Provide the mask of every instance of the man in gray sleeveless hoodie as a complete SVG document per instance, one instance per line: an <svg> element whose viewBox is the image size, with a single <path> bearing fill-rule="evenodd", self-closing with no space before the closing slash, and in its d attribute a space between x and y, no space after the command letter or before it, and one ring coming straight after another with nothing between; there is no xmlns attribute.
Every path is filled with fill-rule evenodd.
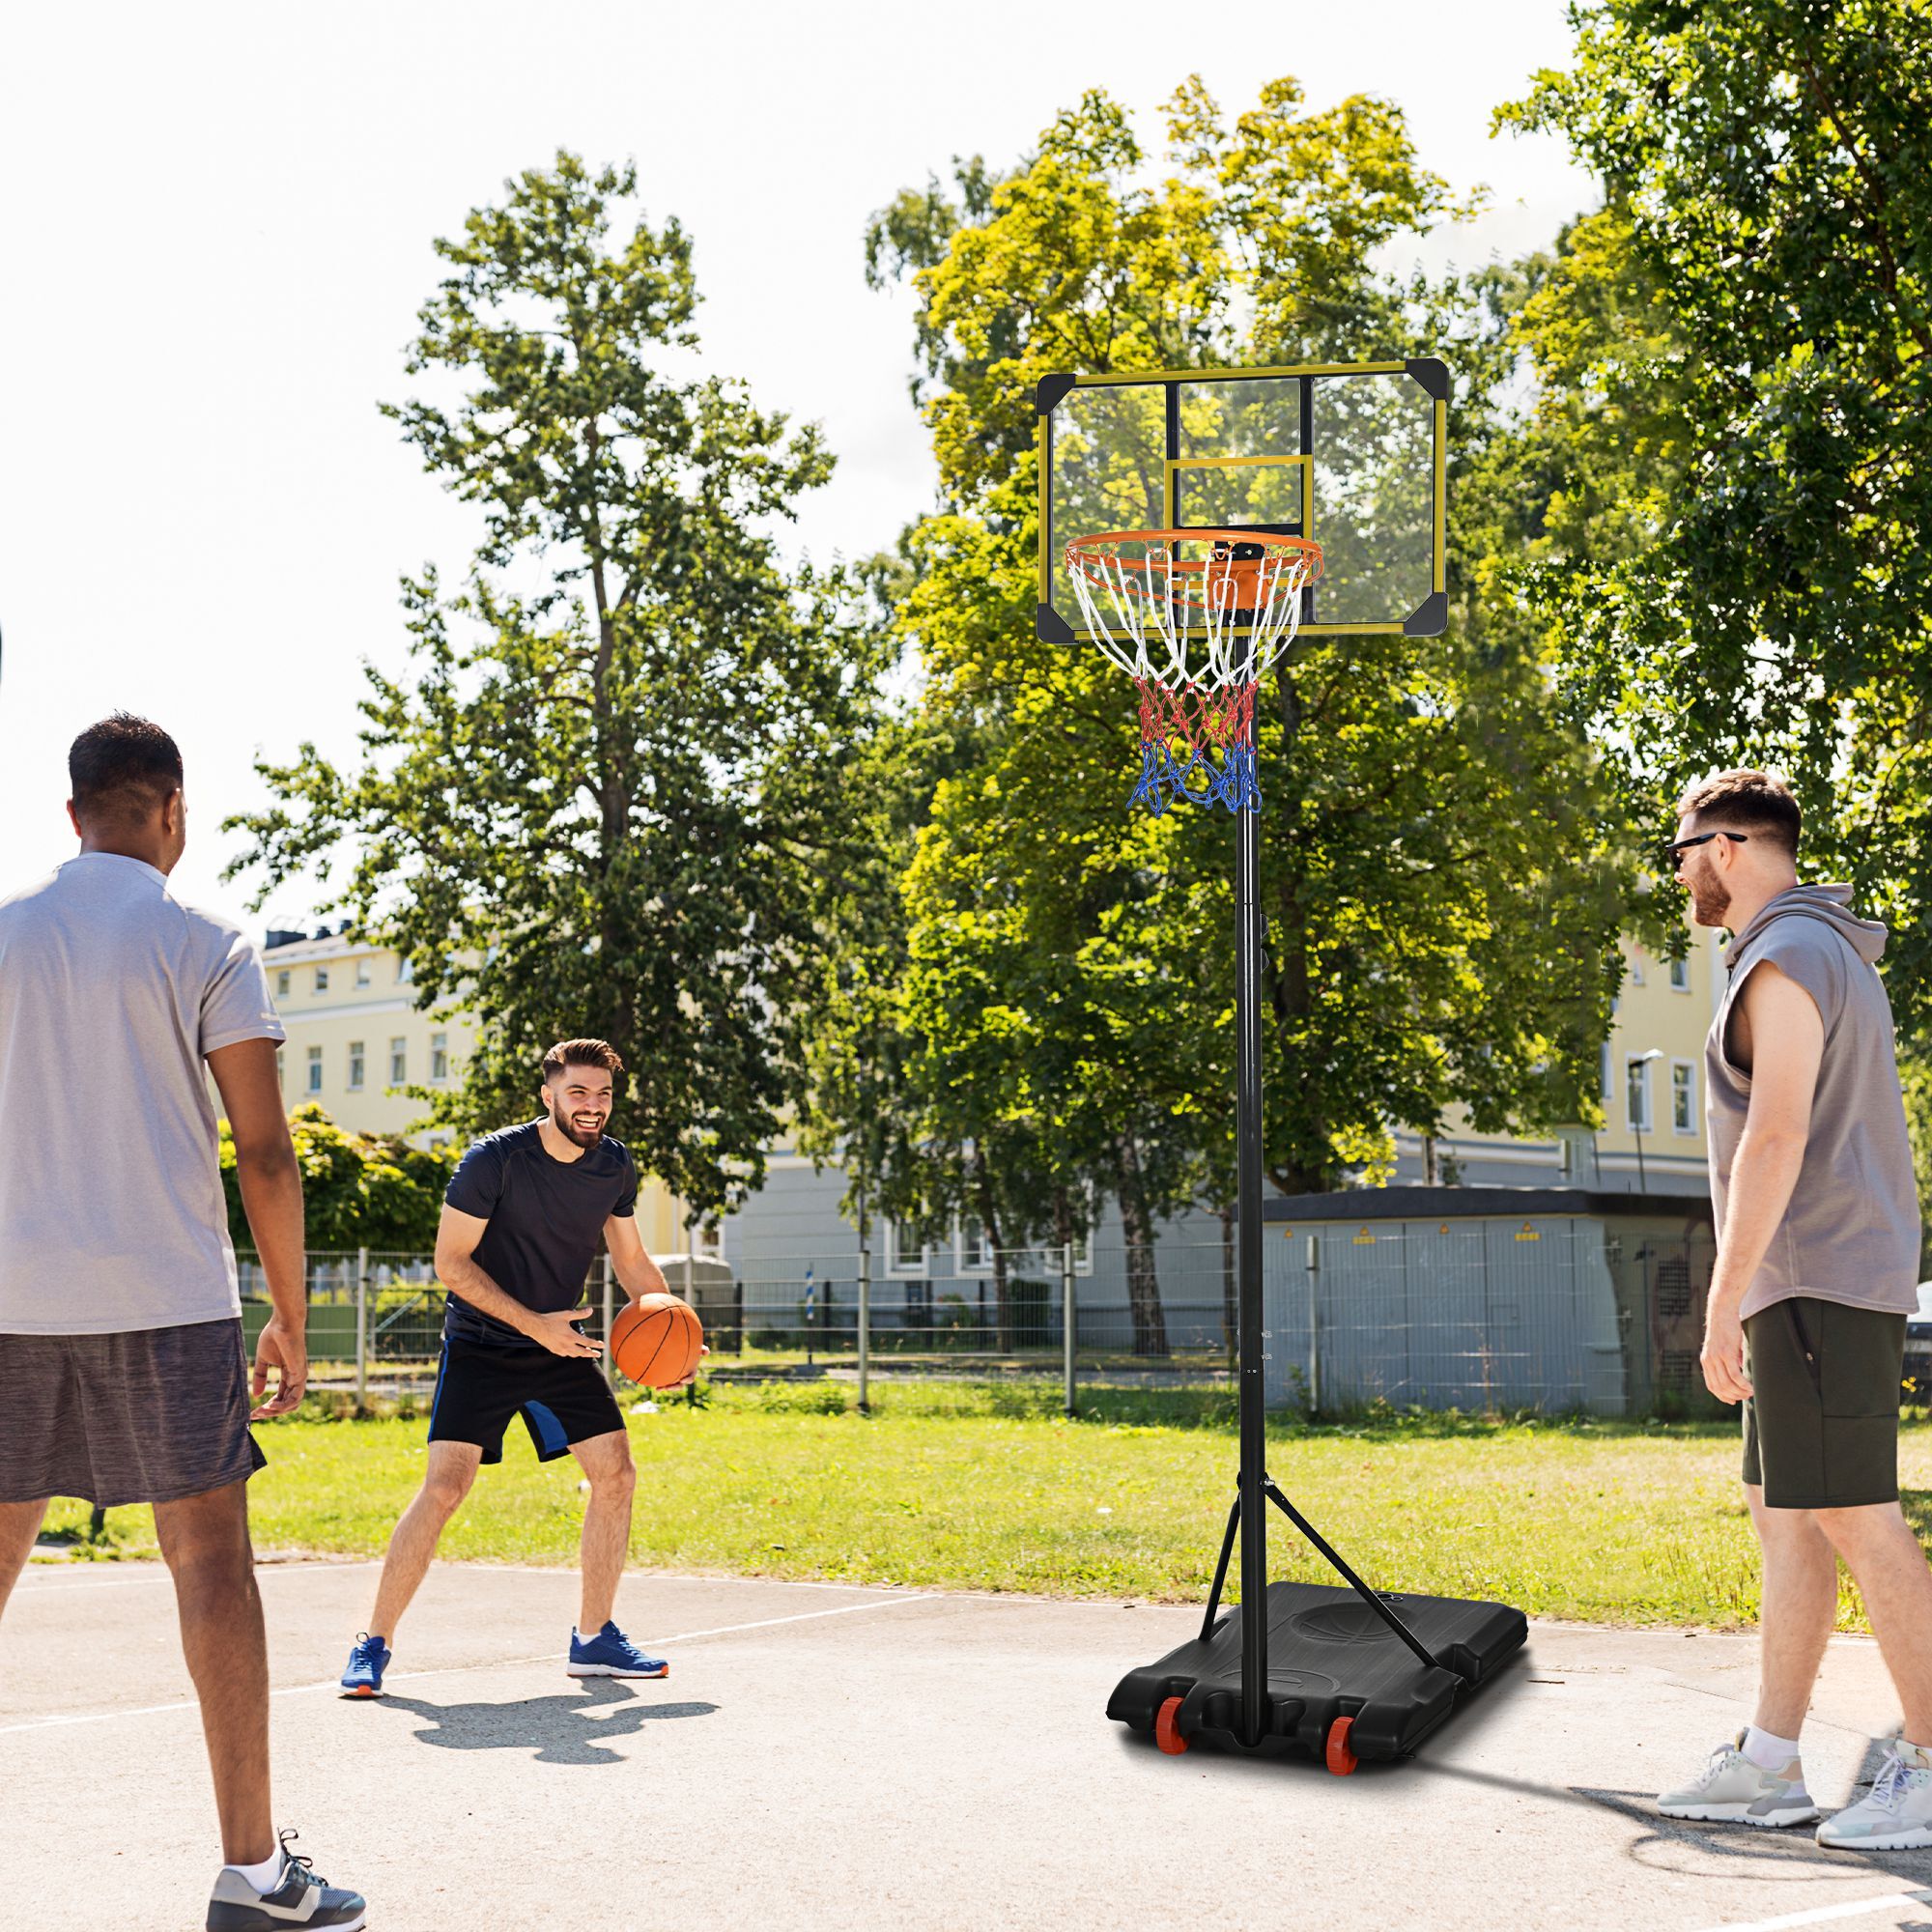
<svg viewBox="0 0 1932 1932"><path fill-rule="evenodd" d="M1873 1850L1932 1846L1932 1573L1898 1505L1896 1452L1905 1315L1915 1306L1921 1229L1887 993L1876 969L1887 928L1851 913L1849 886L1797 883L1800 810L1785 785L1759 771L1724 773L1687 793L1666 857L1689 893L1696 923L1730 928L1725 992L1705 1046L1707 1120L1719 1251L1708 1296L1703 1373L1714 1395L1744 1406L1744 1486L1763 1555L1760 1688L1754 1720L1689 1783L1658 1800L1665 1815L1772 1826L1809 1824L1820 1815L1805 1788L1798 1739L1834 1616L1840 1557L1858 1583L1903 1709L1903 1724L1867 1797L1819 1826L1819 1842Z"/></svg>

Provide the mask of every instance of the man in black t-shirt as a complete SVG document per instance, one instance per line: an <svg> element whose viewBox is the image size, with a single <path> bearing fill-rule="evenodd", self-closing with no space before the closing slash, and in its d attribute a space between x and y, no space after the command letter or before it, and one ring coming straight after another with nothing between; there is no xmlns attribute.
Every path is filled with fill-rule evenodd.
<svg viewBox="0 0 1932 1932"><path fill-rule="evenodd" d="M574 1454L590 1484L582 1540L582 1605L566 1666L571 1676L663 1677L669 1666L638 1651L611 1618L629 1541L635 1472L621 1413L596 1363L603 1346L579 1332L582 1288L601 1236L618 1281L632 1298L667 1288L635 1225L638 1173L624 1145L604 1133L622 1062L602 1040L559 1042L544 1057L541 1118L486 1137L470 1147L447 1189L437 1243L437 1273L447 1292L442 1356L433 1404L424 1485L392 1533L368 1632L358 1638L341 1682L345 1695L378 1695L397 1625L426 1573L441 1531L465 1497L481 1463L500 1462L503 1434L512 1416L521 1414L541 1461Z"/></svg>

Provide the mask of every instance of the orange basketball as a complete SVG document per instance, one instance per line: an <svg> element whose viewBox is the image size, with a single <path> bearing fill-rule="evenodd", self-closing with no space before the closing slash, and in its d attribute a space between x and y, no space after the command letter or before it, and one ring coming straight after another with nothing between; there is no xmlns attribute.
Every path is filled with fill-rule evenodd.
<svg viewBox="0 0 1932 1932"><path fill-rule="evenodd" d="M683 1381L698 1365L702 1345L702 1327L694 1310L680 1298L668 1293L641 1295L619 1312L613 1320L609 1342L611 1358L624 1378L641 1386L664 1389Z"/></svg>

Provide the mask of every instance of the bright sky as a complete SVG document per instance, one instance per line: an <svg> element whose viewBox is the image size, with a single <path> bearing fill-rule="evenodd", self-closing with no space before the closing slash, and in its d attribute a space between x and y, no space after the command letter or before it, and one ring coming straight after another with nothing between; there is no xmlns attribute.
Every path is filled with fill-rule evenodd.
<svg viewBox="0 0 1932 1932"><path fill-rule="evenodd" d="M760 405L822 422L840 468L833 485L800 507L799 543L820 556L883 548L931 496L924 434L909 401L911 305L864 284L862 232L871 212L960 153L1009 165L1083 88L1100 84L1145 117L1193 70L1233 114L1271 76L1296 73L1316 105L1366 90L1406 107L1424 161L1459 186L1491 184L1493 211L1434 252L1466 265L1545 242L1595 191L1554 142L1488 136L1492 108L1569 52L1561 0L1489 0L1476 32L1432 0L1322 10L1229 0L1197 16L1167 4L1000 0L930 14L879 0L825 8L734 0L700 6L585 0L562 10L488 0L164 8L115 0L101 7L15 10L0 72L0 860L1 895L71 854L64 753L74 732L115 706L152 715L176 735L187 765L191 841L176 890L254 927L311 916L299 899L248 914L245 884L221 885L223 815L264 802L252 757L291 755L302 738L352 760L362 661L403 665L396 576L433 557L460 576L476 528L471 512L440 493L374 405L411 392L401 362L416 308L439 277L430 244L518 171L568 145L593 163L634 156L649 218L676 214L694 237L707 366L747 380Z"/></svg>

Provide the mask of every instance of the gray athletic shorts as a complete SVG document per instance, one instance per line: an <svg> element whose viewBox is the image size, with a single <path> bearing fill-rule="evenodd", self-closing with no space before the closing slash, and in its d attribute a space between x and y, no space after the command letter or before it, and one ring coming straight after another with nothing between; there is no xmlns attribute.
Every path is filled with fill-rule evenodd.
<svg viewBox="0 0 1932 1932"><path fill-rule="evenodd" d="M0 1502L32 1502L55 1496L75 1497L101 1506L180 1500L248 1478L265 1461L249 1429L248 1369L240 1318L159 1329L65 1337L0 1333Z"/></svg>

